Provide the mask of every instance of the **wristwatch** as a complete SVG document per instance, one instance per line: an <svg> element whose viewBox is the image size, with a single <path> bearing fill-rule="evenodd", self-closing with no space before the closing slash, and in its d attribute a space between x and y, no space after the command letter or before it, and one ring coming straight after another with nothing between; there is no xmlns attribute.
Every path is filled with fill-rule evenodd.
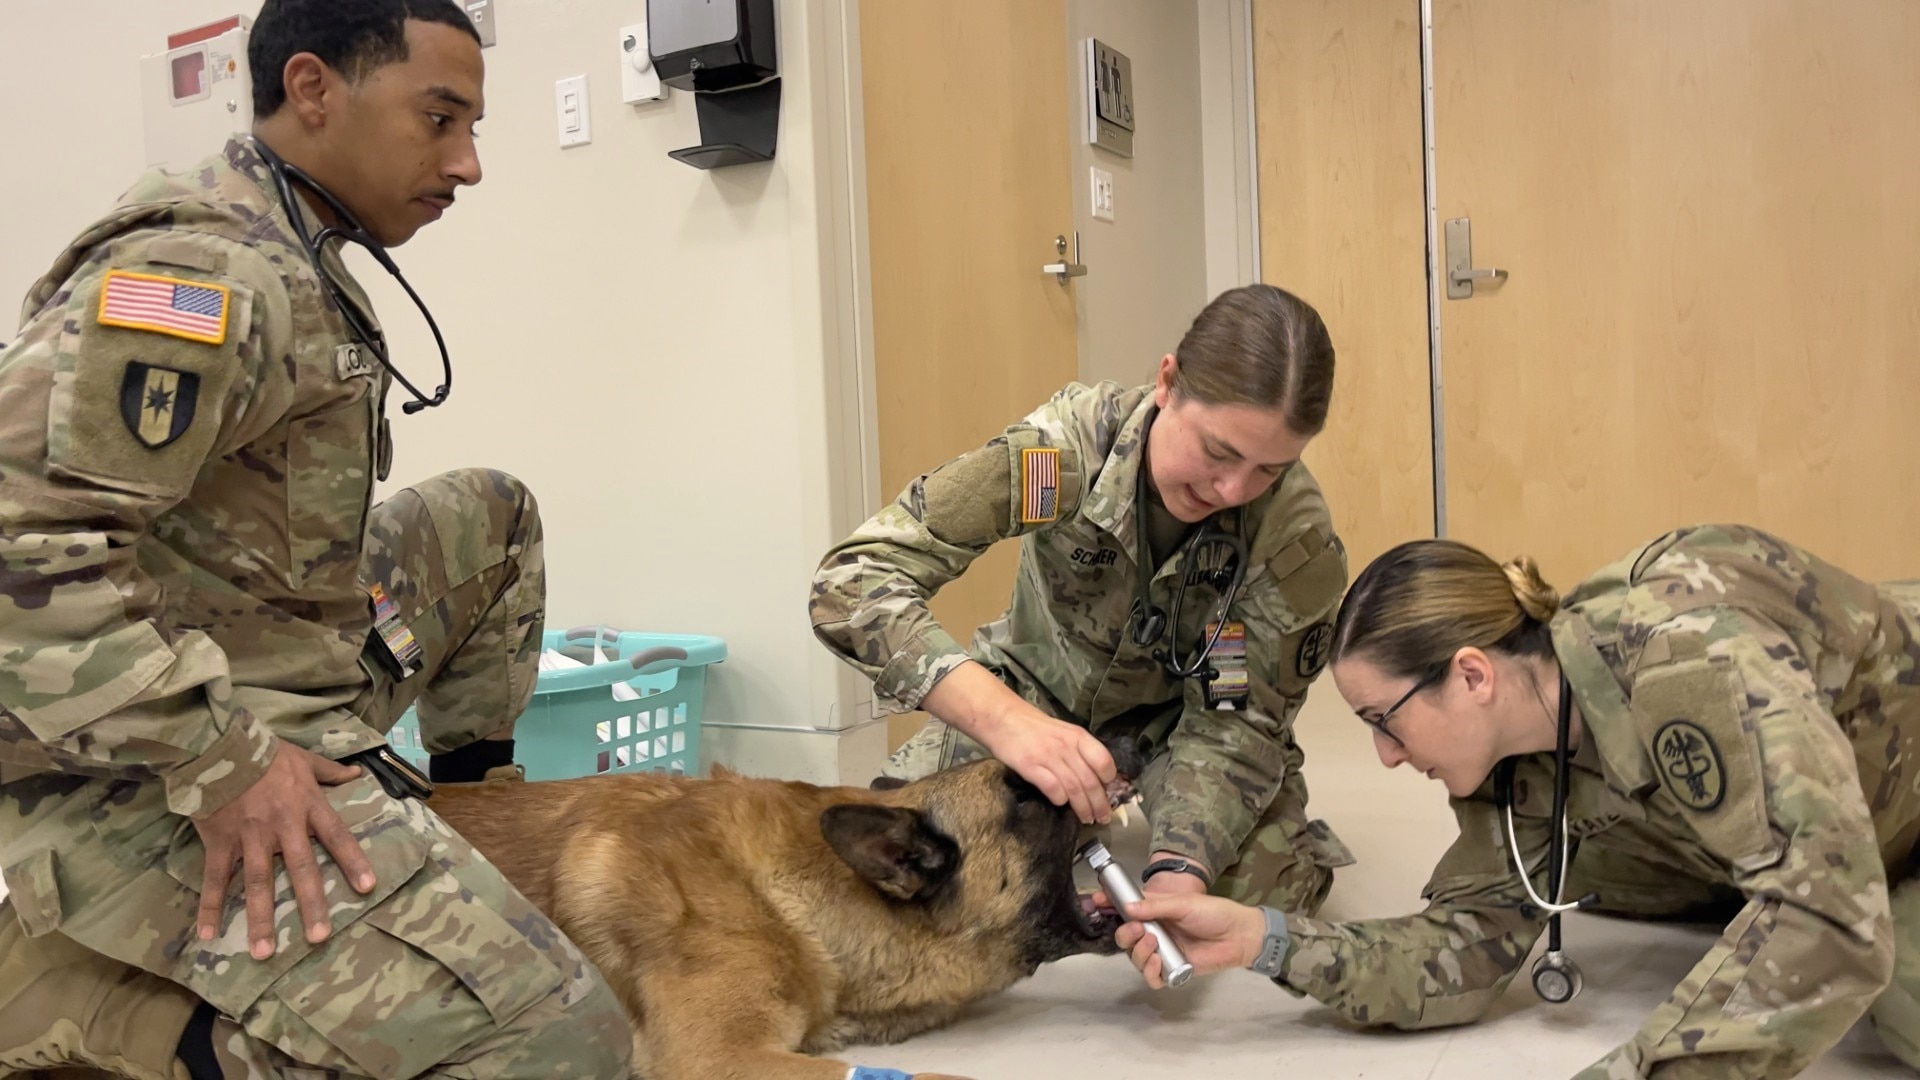
<svg viewBox="0 0 1920 1080"><path fill-rule="evenodd" d="M1142 871L1141 881L1143 885L1156 874L1162 872L1173 872L1189 874L1199 879L1210 889L1212 884L1211 878L1203 868L1185 858L1166 858L1148 864Z"/></svg>
<svg viewBox="0 0 1920 1080"><path fill-rule="evenodd" d="M1262 907L1266 923L1266 932L1263 939L1261 952L1250 966L1251 970L1271 979L1279 979L1283 974L1283 967L1290 942L1290 935L1284 914L1271 907Z"/></svg>

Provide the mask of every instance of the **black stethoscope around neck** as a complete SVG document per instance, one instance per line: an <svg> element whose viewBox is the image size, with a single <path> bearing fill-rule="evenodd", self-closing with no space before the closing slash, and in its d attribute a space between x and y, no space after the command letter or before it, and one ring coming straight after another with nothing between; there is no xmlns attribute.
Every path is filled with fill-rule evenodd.
<svg viewBox="0 0 1920 1080"><path fill-rule="evenodd" d="M1141 457L1137 473L1135 498L1137 591L1130 615L1130 633L1133 644L1145 649L1171 634L1167 649L1155 650L1154 656L1174 678L1213 677L1209 658L1227 625L1228 617L1245 578L1247 550L1243 539L1216 526L1213 517L1202 523L1184 545L1180 581L1176 589L1171 614L1151 602L1150 587L1153 568L1148 521L1148 497L1149 468L1146 449L1154 414L1149 413L1141 434ZM1201 631L1199 649L1182 659L1178 640L1181 610L1188 585L1203 571L1202 555L1211 551L1224 555L1224 563L1213 571L1220 598L1210 629Z"/></svg>
<svg viewBox="0 0 1920 1080"><path fill-rule="evenodd" d="M1496 799L1503 811L1509 854L1533 906L1548 914L1548 949L1536 962L1530 975L1538 997L1553 1004L1565 1004L1578 995L1584 983L1578 966L1562 951L1561 916L1593 903L1598 897L1591 895L1566 903L1563 894L1570 857L1567 806L1568 797L1572 692L1564 673L1560 678L1555 759L1555 778L1548 860L1548 901L1536 892L1520 852L1513 817L1515 758L1501 761L1495 771Z"/></svg>
<svg viewBox="0 0 1920 1080"><path fill-rule="evenodd" d="M258 138L250 140L271 175L277 195L286 209L293 228L324 289L348 325L350 332L415 400L403 403L403 410L408 416L445 402L450 392L452 373L446 344L433 316L382 246L338 198L298 167L283 160ZM431 396L423 394L391 363L383 335L373 328L371 317L361 310L329 272L322 257L326 243L335 239L362 247L396 280L419 310L433 334L444 367L442 383ZM317 236L310 236L293 190L295 182L309 191L331 211L340 224L323 228Z"/></svg>

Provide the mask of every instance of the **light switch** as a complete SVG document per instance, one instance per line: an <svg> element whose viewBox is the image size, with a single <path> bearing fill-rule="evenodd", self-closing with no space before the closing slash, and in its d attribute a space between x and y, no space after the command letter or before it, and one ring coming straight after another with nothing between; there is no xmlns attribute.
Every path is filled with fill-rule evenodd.
<svg viewBox="0 0 1920 1080"><path fill-rule="evenodd" d="M1113 178L1111 172L1095 167L1091 167L1091 203L1093 218L1110 222L1115 220Z"/></svg>
<svg viewBox="0 0 1920 1080"><path fill-rule="evenodd" d="M556 81L556 102L560 144L563 148L585 144L591 141L591 131L587 76L580 75Z"/></svg>

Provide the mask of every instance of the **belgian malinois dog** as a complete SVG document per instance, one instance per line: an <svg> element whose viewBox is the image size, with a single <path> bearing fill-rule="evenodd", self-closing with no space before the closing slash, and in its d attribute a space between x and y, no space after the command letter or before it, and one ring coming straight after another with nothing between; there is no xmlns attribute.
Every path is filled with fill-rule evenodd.
<svg viewBox="0 0 1920 1080"><path fill-rule="evenodd" d="M1002 764L990 760L959 766L909 784L863 789L746 778L723 772L708 780L638 773L552 782L498 782L440 788L429 803L570 936L618 993L634 1026L636 1074L650 1080L847 1080L849 1064L818 1057L852 1043L890 1043L949 1022L968 1003L1004 989L1048 962L1081 953L1113 953L1118 918L1078 895L1072 874L1081 829L1074 817ZM1142 763L1137 749L1110 743L1124 778L1137 776ZM1116 807L1133 795L1125 778L1108 789Z"/></svg>

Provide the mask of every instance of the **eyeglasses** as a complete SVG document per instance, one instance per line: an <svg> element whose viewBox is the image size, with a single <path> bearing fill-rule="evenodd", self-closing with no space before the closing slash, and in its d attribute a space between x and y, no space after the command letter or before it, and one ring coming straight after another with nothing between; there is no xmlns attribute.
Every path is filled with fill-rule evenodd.
<svg viewBox="0 0 1920 1080"><path fill-rule="evenodd" d="M1370 718L1362 714L1357 714L1361 720L1398 746L1404 748L1404 742L1386 727L1390 720L1413 696L1437 683L1444 676L1451 666L1451 659L1440 663L1419 680L1389 708L1376 717Z"/></svg>

